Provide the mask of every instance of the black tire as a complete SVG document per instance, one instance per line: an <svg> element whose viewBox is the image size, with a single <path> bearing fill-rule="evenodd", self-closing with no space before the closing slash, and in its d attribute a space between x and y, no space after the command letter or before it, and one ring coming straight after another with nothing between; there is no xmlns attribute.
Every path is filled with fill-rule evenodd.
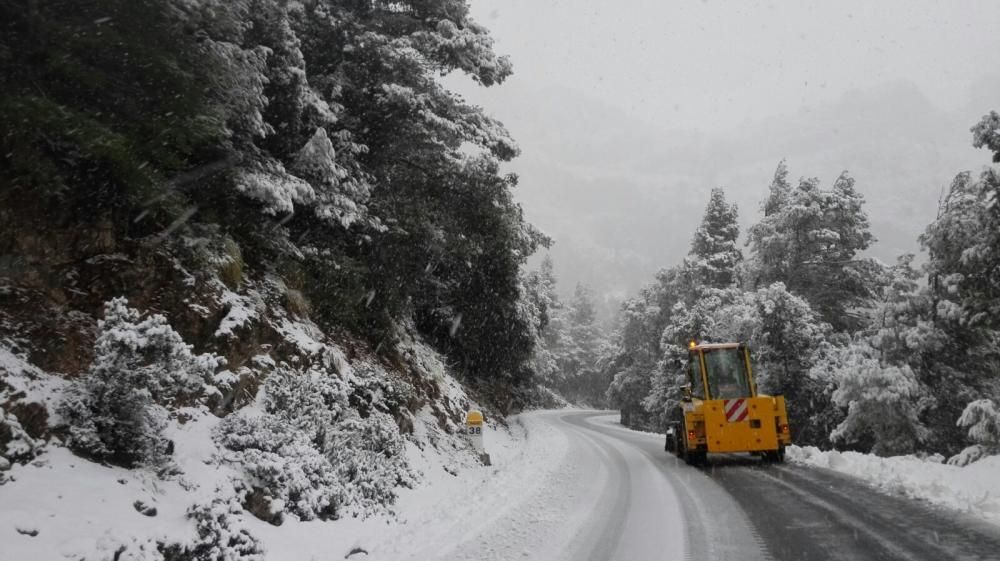
<svg viewBox="0 0 1000 561"><path fill-rule="evenodd" d="M703 451L689 451L687 457L687 463L693 466L698 467L707 465L707 453Z"/></svg>
<svg viewBox="0 0 1000 561"><path fill-rule="evenodd" d="M763 458L764 462L769 463L784 463L785 453L784 447L779 447L778 450L763 452Z"/></svg>
<svg viewBox="0 0 1000 561"><path fill-rule="evenodd" d="M679 427L675 424L670 424L668 427L668 431L673 430L672 435L669 431L666 435L664 451L680 456L679 434Z"/></svg>
<svg viewBox="0 0 1000 561"><path fill-rule="evenodd" d="M682 458L689 465L696 467L704 465L707 463L707 452L696 450L691 450L687 448L686 439L681 439L685 444Z"/></svg>

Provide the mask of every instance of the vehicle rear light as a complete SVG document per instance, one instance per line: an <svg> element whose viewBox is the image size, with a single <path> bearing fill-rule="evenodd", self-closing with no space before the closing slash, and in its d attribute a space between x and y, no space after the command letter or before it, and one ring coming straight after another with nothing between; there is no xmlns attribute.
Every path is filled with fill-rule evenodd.
<svg viewBox="0 0 1000 561"><path fill-rule="evenodd" d="M689 431L688 432L688 436L689 440L696 440L696 432L692 430L691 430Z"/></svg>
<svg viewBox="0 0 1000 561"><path fill-rule="evenodd" d="M783 433L788 433L789 431L789 427L787 424L784 424L780 425L780 431Z"/></svg>

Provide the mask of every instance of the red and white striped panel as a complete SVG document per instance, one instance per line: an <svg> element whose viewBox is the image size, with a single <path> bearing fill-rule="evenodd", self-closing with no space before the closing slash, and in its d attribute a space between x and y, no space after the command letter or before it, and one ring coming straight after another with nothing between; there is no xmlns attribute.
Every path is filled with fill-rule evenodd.
<svg viewBox="0 0 1000 561"><path fill-rule="evenodd" d="M728 422L739 422L747 419L748 413L747 401L741 397L736 399L725 400L724 405L726 416Z"/></svg>

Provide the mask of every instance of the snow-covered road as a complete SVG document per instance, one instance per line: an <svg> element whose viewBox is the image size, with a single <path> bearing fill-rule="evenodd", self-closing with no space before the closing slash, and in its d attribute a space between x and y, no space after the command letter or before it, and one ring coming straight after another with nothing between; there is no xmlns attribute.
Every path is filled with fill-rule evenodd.
<svg viewBox="0 0 1000 561"><path fill-rule="evenodd" d="M710 468L692 468L663 451L662 435L638 433L620 427L616 416L603 412L559 411L529 414L524 420L529 433L525 450L499 471L493 487L502 497L478 496L478 516L453 539L436 540L431 547L412 548L401 558L455 560L674 560L766 560L993 560L1000 559L1000 532L995 526L907 499L880 493L856 479L818 468L796 465L768 466L749 456L715 457ZM538 456L540 473L532 472L531 455Z"/></svg>
<svg viewBox="0 0 1000 561"><path fill-rule="evenodd" d="M247 515L241 518L246 528L261 541L267 561L316 561L338 559L377 561L671 561L731 561L1000 560L1000 527L950 509L879 491L857 478L812 465L766 465L745 456L713 456L707 469L688 466L663 450L663 435L631 431L618 425L618 415L595 411L562 410L529 412L509 418L506 426L491 425L485 439L494 465L480 466L466 448L448 449L462 442L441 437L438 447L429 445L435 422L418 423L419 434L407 445L412 466L423 474L418 487L401 491L392 515L342 519L334 522L289 520L277 527ZM183 491L176 482L144 477L142 472L107 467L80 460L61 447L52 448L40 461L14 469L15 480L0 487L0 561L47 561L51 559L109 559L119 545L167 536L181 540L190 530L184 511L191 499L224 473L200 460L206 453L187 455L208 444L211 422L190 422L177 458L188 477L204 484ZM161 511L154 519L137 513L131 503L139 497ZM992 506L989 495L980 501Z"/></svg>

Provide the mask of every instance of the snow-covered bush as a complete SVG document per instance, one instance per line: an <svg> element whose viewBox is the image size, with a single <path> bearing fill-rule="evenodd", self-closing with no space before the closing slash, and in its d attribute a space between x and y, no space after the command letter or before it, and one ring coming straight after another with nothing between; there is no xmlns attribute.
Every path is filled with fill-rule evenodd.
<svg viewBox="0 0 1000 561"><path fill-rule="evenodd" d="M967 447L957 454L949 458L947 464L962 467L975 462L989 455L987 448L978 444Z"/></svg>
<svg viewBox="0 0 1000 561"><path fill-rule="evenodd" d="M985 445L1000 445L1000 411L991 399L981 399L969 403L957 423L961 427L968 429L969 438L975 442Z"/></svg>
<svg viewBox="0 0 1000 561"><path fill-rule="evenodd" d="M350 399L351 405L358 409L362 416L367 416L369 411L376 410L388 413L403 410L409 402L415 399L416 391L413 385L395 376L388 376L384 370L369 362L360 361L352 364L347 372L345 377L350 387Z"/></svg>
<svg viewBox="0 0 1000 561"><path fill-rule="evenodd" d="M407 463L404 454L404 442L393 419L385 413L376 411L366 418L353 415L341 422L334 433L326 453L337 471L338 479L347 483L347 510L356 515L363 515L385 509L396 500L396 488L400 486L411 486L414 482L414 476Z"/></svg>
<svg viewBox="0 0 1000 561"><path fill-rule="evenodd" d="M976 461L983 457L997 452L1000 447L1000 411L991 399L981 399L969 403L958 420L957 425L967 429L970 440L976 443L948 460L949 464L963 466Z"/></svg>
<svg viewBox="0 0 1000 561"><path fill-rule="evenodd" d="M212 354L195 355L162 315L152 315L143 319L138 311L128 307L126 298L117 298L105 304L105 318L99 322L94 361L85 375L66 391L60 410L67 426L70 446L79 453L116 464L130 466L144 462L157 463L168 449L160 436L167 414L166 406L178 400L193 399L200 395L205 384L224 360Z"/></svg>
<svg viewBox="0 0 1000 561"><path fill-rule="evenodd" d="M279 524L284 511L304 520L338 518L345 514L362 515L385 510L395 499L397 486L413 484L413 475L405 460L403 439L395 422L388 412L387 403L400 404L405 397L405 384L395 384L369 364L358 362L357 370L343 362L336 364L332 355L305 371L281 363L270 373L262 389L261 402L265 412L231 416L222 422L214 438L225 450L224 459L243 468L244 504L260 518Z"/></svg>
<svg viewBox="0 0 1000 561"><path fill-rule="evenodd" d="M240 467L245 475L242 484L244 506L259 518L278 524L283 520L283 513L288 512L303 520L335 518L346 493L331 464L316 448L306 433L278 416L266 413L256 416L246 416L238 413L225 418L214 435L218 443L228 451L223 454L224 461Z"/></svg>
<svg viewBox="0 0 1000 561"><path fill-rule="evenodd" d="M5 446L0 450L0 471L9 466L9 462L26 461L34 457L42 444L31 437L24 429L16 416L0 409L0 442L6 442Z"/></svg>
<svg viewBox="0 0 1000 561"><path fill-rule="evenodd" d="M352 390L343 379L325 369L315 368L304 372L282 363L267 377L262 398L266 412L282 418L310 436L310 439L324 446L328 428L333 426L350 410L349 397Z"/></svg>
<svg viewBox="0 0 1000 561"><path fill-rule="evenodd" d="M240 505L234 501L217 498L211 504L194 506L188 510L188 517L197 522L198 542L180 558L196 561L264 561L265 557L262 545L246 529L238 528L234 519L241 511Z"/></svg>
<svg viewBox="0 0 1000 561"><path fill-rule="evenodd" d="M872 353L871 348L863 344L851 344L834 353L831 362L818 364L814 369L831 369L837 388L831 397L837 406L847 409L847 416L831 433L830 440L850 443L869 440L873 442L872 452L881 456L905 454L914 452L918 444L926 439L929 431L918 418L921 389L915 375L909 366L883 365Z"/></svg>

